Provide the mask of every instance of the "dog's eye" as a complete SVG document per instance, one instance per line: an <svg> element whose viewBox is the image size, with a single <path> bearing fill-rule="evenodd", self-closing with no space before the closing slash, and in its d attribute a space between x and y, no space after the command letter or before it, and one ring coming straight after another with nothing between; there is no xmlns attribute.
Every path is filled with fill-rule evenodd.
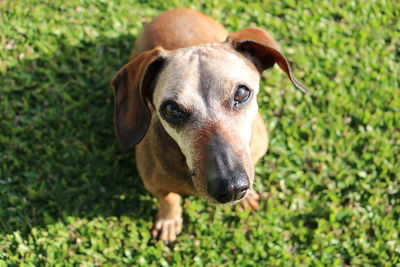
<svg viewBox="0 0 400 267"><path fill-rule="evenodd" d="M179 125L186 121L188 115L185 111L180 108L178 104L172 101L167 101L162 105L161 112L162 117L167 121L171 123Z"/></svg>
<svg viewBox="0 0 400 267"><path fill-rule="evenodd" d="M233 104L235 105L246 102L250 97L251 93L251 92L247 87L243 85L239 85L235 93L234 100L235 103Z"/></svg>

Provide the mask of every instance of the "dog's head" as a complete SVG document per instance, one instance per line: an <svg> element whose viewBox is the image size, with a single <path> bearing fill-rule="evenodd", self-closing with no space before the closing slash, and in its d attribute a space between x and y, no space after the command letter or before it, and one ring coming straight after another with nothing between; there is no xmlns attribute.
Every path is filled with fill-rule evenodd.
<svg viewBox="0 0 400 267"><path fill-rule="evenodd" d="M198 194L209 200L221 203L233 202L242 199L252 184L254 177L254 163L251 158L250 143L252 132L252 125L258 109L256 98L259 88L260 73L276 63L287 75L294 85L304 91L307 90L295 78L286 59L282 54L276 42L263 30L256 28L249 28L229 35L226 42L205 44L171 51L166 51L159 47L141 54L121 69L112 82L115 92L115 119L117 136L122 145L129 148L139 143L146 133L153 115L159 120L166 131L178 145L186 158L187 165L192 175L192 180Z"/></svg>

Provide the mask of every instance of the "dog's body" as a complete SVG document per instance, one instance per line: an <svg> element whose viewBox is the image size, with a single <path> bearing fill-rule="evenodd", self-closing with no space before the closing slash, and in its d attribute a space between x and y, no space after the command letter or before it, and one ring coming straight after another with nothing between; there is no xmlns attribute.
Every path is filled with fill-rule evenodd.
<svg viewBox="0 0 400 267"><path fill-rule="evenodd" d="M128 148L136 145L136 159L138 170L146 188L160 200L160 206L152 234L165 241L173 241L182 228L180 194L196 194L212 202L227 203L235 203L242 200L244 206L253 209L258 209L258 194L251 189L254 178L254 164L267 152L268 136L262 117L257 110L256 96L259 89L259 78L262 71L276 63L284 70L293 83L301 89L306 90L292 75L288 63L279 51L279 47L269 34L259 28L251 28L229 35L219 23L200 13L186 9L178 9L163 13L146 26L137 40L132 55L134 59L117 74L112 83L115 89L115 109L116 133L121 143Z"/></svg>

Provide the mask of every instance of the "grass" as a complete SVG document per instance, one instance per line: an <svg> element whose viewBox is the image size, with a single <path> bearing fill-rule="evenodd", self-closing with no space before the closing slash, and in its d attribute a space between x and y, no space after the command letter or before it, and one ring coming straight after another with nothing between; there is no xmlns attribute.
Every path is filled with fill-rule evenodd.
<svg viewBox="0 0 400 267"><path fill-rule="evenodd" d="M400 212L400 101L399 78L400 3L393 1L221 1L127 1L85 0L53 1L0 1L0 266L122 266L126 265L185 266L400 266L399 216ZM184 203L184 231L176 245L169 247L160 242L151 244L149 230L156 208L155 199L143 187L135 169L132 151L125 153L117 146L113 131L113 97L109 82L114 73L128 60L130 50L144 23L162 11L175 7L190 7L208 14L221 22L231 31L254 25L269 30L293 63L296 74L313 93L307 96L296 90L277 68L265 72L259 99L260 109L267 120L271 138L269 152L257 166L257 189L264 192L260 210L255 215L236 207L221 207L208 204L196 197L186 197Z"/></svg>

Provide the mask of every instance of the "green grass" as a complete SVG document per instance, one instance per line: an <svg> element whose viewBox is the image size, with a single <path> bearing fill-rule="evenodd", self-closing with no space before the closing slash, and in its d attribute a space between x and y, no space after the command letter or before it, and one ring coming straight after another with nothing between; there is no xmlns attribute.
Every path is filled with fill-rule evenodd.
<svg viewBox="0 0 400 267"><path fill-rule="evenodd" d="M1 1L0 7L0 266L101 266L146 265L164 266L394 266L400 262L399 220L400 210L400 92L399 88L400 4L395 1L250 1L243 3L232 1L150 1L121 1L70 0L66 1ZM265 72L259 99L260 108L267 119L271 138L269 152L257 166L256 189L265 192L260 210L253 214L236 207L220 207L209 204L196 197L184 198L184 231L175 246L169 247L160 242L151 244L149 231L156 208L156 200L143 187L136 171L132 151L125 153L117 146L113 131L113 95L109 83L112 76L128 59L130 50L144 23L162 11L174 7L189 7L202 11L220 21L231 31L254 25L267 29L280 43L288 58L293 62L295 73L313 93L307 96L296 90L277 68Z"/></svg>

